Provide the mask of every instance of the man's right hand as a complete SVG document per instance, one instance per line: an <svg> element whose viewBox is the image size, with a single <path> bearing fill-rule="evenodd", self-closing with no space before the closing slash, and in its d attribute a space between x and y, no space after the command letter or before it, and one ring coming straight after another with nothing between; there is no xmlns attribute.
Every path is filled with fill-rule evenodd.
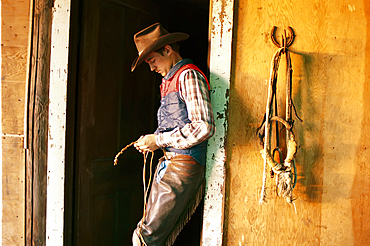
<svg viewBox="0 0 370 246"><path fill-rule="evenodd" d="M134 145L135 148L141 153L152 152L158 149L159 148L156 144L155 138L155 134L148 134L144 136L142 136L138 139Z"/></svg>

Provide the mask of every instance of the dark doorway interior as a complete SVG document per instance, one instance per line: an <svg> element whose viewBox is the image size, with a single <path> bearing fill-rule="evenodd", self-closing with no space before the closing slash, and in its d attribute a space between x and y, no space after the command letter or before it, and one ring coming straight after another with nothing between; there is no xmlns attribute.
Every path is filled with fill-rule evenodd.
<svg viewBox="0 0 370 246"><path fill-rule="evenodd" d="M182 44L181 51L184 58L190 57L203 71L207 73L208 33L208 0L184 0L180 1L158 0L72 0L68 96L67 125L65 239L65 245L87 246L98 245L131 245L131 233L142 216L143 200L142 170L143 164L143 156L133 148L129 148L120 158L117 166L113 166L113 160L117 152L123 147L135 140L141 135L153 132L156 127L156 111L158 107L160 77L149 70L146 64L140 66L134 73L130 73L130 66L137 54L132 38L135 33L149 25L159 21L171 32L178 31L190 34L190 39ZM202 220L202 204L176 241L175 245L199 246ZM155 153L154 164L161 155L160 151Z"/></svg>

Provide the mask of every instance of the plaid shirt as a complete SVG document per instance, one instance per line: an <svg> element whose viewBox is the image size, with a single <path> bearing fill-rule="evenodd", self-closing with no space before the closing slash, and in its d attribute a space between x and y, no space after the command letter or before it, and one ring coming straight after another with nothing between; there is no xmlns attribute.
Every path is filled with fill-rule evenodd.
<svg viewBox="0 0 370 246"><path fill-rule="evenodd" d="M206 81L200 73L192 69L184 70L179 77L179 94L186 104L188 113L188 117L191 122L180 128L176 128L169 132L165 132L156 134L156 144L160 147L173 147L179 149L186 149L198 144L212 137L215 131L214 119L212 109L210 102L208 89ZM173 67L177 71L178 67Z"/></svg>

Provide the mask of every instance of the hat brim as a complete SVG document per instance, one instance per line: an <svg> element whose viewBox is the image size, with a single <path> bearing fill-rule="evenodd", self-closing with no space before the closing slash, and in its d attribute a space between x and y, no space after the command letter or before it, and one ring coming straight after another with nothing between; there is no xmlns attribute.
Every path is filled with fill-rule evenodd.
<svg viewBox="0 0 370 246"><path fill-rule="evenodd" d="M178 42L183 41L189 38L189 35L185 33L175 32L177 33L169 33L160 37L156 39L151 43L140 53L138 57L136 57L132 64L131 68L131 72L133 72L137 66L139 66L145 59L149 54L165 46L166 45Z"/></svg>

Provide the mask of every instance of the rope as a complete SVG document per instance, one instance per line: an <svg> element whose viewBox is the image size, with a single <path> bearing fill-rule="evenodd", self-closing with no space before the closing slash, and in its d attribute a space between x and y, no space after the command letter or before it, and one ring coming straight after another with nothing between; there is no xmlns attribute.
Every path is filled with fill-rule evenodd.
<svg viewBox="0 0 370 246"><path fill-rule="evenodd" d="M271 105L273 101L273 90L272 86L273 86L277 79L277 72L283 48L280 48L275 54L272 61L272 65L270 74L268 94L268 99L266 107L265 121L264 128L264 149L260 152L264 160L263 176L261 194L260 203L265 203L267 195L266 192L267 164L269 163L274 172L275 172L282 168L276 163L274 163L272 158L267 158L272 156L268 154L268 149L271 149L271 145L269 137L270 137L270 129L271 109Z"/></svg>
<svg viewBox="0 0 370 246"><path fill-rule="evenodd" d="M122 148L120 152L117 153L114 159L114 165L115 167L118 163L118 158L124 151L137 142L136 140L135 142L133 142L129 144L123 148Z"/></svg>
<svg viewBox="0 0 370 246"><path fill-rule="evenodd" d="M144 246L148 246L147 245L144 240L141 233L143 223L146 215L147 199L148 194L150 187L152 179L152 167L153 163L154 153L153 151L149 151L151 152L150 167L150 172L148 184L146 186L146 168L147 162L148 152L143 153L144 164L143 165L143 174L142 172L143 178L144 197L143 216L140 224L139 231L139 237L141 242ZM138 141L135 141L122 148L120 152L117 153L114 159L114 166L116 166L118 162L118 157L126 150L131 146L135 144Z"/></svg>
<svg viewBox="0 0 370 246"><path fill-rule="evenodd" d="M146 161L148 153L149 152L143 153L144 157L143 178L144 196L144 202L143 213L143 217L142 217L139 229L139 233L141 241L145 246L147 245L142 237L142 233L141 232L143 223L146 215L147 197L151 183L152 177L152 166L154 154L154 152L151 152L150 168L150 172L148 184L147 188L146 186Z"/></svg>
<svg viewBox="0 0 370 246"><path fill-rule="evenodd" d="M272 168L271 175L272 177L276 175L276 191L277 195L285 198L288 203L295 206L292 192L296 184L296 180L297 178L294 158L297 151L297 146L294 134L292 130L294 121L292 119L292 106L297 117L300 121L301 120L297 115L294 105L291 98L292 68L290 55L286 45L286 38L283 47L278 49L274 55L271 64L268 92L268 96L264 120L261 125L257 130L263 148L260 152L264 161L262 185L259 204L265 203L267 196L267 189L266 185L267 171L268 167ZM277 86L277 74L282 53L286 55L286 80L286 114L285 119L278 116L277 111L276 86ZM281 123L286 129L287 156L283 162L279 145L279 136L278 123ZM272 133L271 125L274 120L276 123L276 141L277 147L275 147L271 155L271 141L270 136ZM278 151L280 160L279 162L274 160L275 151ZM275 100L275 112L273 116L273 104Z"/></svg>

